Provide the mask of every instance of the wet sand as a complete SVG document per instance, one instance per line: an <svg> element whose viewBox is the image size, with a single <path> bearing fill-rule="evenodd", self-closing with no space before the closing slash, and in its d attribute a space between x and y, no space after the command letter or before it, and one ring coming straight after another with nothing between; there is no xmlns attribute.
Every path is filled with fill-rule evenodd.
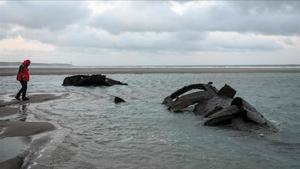
<svg viewBox="0 0 300 169"><path fill-rule="evenodd" d="M42 102L50 100L62 98L63 97L67 95L65 94L61 95L47 94L30 94L32 95L27 96L31 99L27 101L21 101L14 99L12 94L12 96L9 96L13 98L13 99L12 99L8 101L6 101L0 100L0 107L2 107L10 105L16 105L22 103L35 103ZM10 109L9 107L8 109ZM0 112L1 113L1 110ZM1 115L0 116L1 118Z"/></svg>
<svg viewBox="0 0 300 169"><path fill-rule="evenodd" d="M0 138L6 137L25 136L29 136L43 132L48 131L55 129L55 126L47 122L31 122L15 121L15 119L8 119L4 120L0 120ZM9 116L15 114L21 113L19 108L13 107L10 106L13 105L17 105L26 103L30 102L31 103L43 102L46 101L60 98L66 95L62 94L63 95L46 94L31 94L30 96L29 94L30 100L28 101L24 101L24 102L13 99L5 101L1 100L0 107L0 117L4 117Z"/></svg>
<svg viewBox="0 0 300 169"><path fill-rule="evenodd" d="M0 131L2 130L0 137L8 137L25 136L29 136L47 131L50 131L55 129L55 127L53 124L46 122L30 122L12 121L0 121Z"/></svg>
<svg viewBox="0 0 300 169"><path fill-rule="evenodd" d="M0 168L3 169L1 168L6 169L20 169L23 163L23 161L24 157L20 156L17 156L13 158L2 162L0 162Z"/></svg>
<svg viewBox="0 0 300 169"><path fill-rule="evenodd" d="M13 107L0 107L0 117L11 116L9 115L17 114L19 112L19 108Z"/></svg>
<svg viewBox="0 0 300 169"><path fill-rule="evenodd" d="M30 68L30 73L33 75L48 75L52 74L57 75L62 75L85 74L102 74L100 73L107 74L133 74L154 73L257 73L262 72L260 73L271 72L279 72L294 73L292 72L300 73L300 68ZM17 68L0 68L0 76L7 76L16 75Z"/></svg>
<svg viewBox="0 0 300 169"><path fill-rule="evenodd" d="M19 101L13 98L13 96L9 96L10 100L0 100L0 118L7 118L4 120L0 120L0 139L6 139L18 137L28 137L37 134L50 131L57 129L53 124L46 122L25 122L26 118L22 118L23 120L10 117L15 114L23 115L21 110L15 106L24 104L29 102L34 103L42 102L55 99L62 98L65 94L58 95L50 94L29 94L30 100L28 101ZM26 156L26 151L16 156L9 159L5 159L5 161L0 161L0 168L11 169L18 169L22 167L24 157ZM12 147L18 147L13 141L9 141L7 146ZM5 153L13 154L14 149L9 151L13 151Z"/></svg>

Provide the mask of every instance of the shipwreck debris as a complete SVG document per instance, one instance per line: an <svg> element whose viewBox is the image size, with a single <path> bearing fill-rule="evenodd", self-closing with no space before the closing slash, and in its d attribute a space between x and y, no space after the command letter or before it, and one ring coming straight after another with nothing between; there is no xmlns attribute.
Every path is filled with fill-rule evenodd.
<svg viewBox="0 0 300 169"><path fill-rule="evenodd" d="M108 78L104 75L100 74L96 74L92 75L77 75L66 77L63 82L63 86L105 86L122 85L128 85L127 83L123 83L119 81Z"/></svg>
<svg viewBox="0 0 300 169"><path fill-rule="evenodd" d="M238 97L234 97L237 91L230 86L226 84L219 90L212 85L212 81L207 84L192 84L179 89L170 95L165 98L162 103L166 105L168 109L173 112L183 112L186 108L190 106L194 106L193 112L196 115L202 116L204 119L204 125L211 126L229 126L234 129L251 131L258 132L276 132L277 130L271 122L269 121L260 113L249 103L242 98ZM193 90L198 90L194 92L190 92Z"/></svg>
<svg viewBox="0 0 300 169"><path fill-rule="evenodd" d="M127 102L125 100L119 97L115 96L114 99L114 101L117 105L118 103Z"/></svg>

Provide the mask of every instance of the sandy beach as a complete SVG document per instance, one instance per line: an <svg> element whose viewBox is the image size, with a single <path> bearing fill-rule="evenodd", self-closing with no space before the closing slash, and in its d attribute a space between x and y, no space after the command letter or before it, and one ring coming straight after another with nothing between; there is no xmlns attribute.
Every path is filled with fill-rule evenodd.
<svg viewBox="0 0 300 169"><path fill-rule="evenodd" d="M101 73L106 74L132 74L155 73L258 73L275 72L294 73L292 72L298 73L300 72L300 68L30 68L30 73L33 75L48 75L52 74L57 75L62 75L67 74L65 75L84 74L97 74ZM7 76L16 75L17 68L0 68L0 76Z"/></svg>

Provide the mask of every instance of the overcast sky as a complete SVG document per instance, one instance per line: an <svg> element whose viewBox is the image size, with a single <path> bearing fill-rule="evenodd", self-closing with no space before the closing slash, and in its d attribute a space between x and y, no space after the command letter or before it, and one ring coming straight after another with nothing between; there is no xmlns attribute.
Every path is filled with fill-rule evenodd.
<svg viewBox="0 0 300 169"><path fill-rule="evenodd" d="M0 1L0 61L21 61L27 57L33 62L56 63L71 63L75 65L200 65L211 65L262 64L300 64L300 2L294 1L190 1L144 1L114 1L110 2L88 1L58 1L49 2L41 1L27 2L11 1Z"/></svg>

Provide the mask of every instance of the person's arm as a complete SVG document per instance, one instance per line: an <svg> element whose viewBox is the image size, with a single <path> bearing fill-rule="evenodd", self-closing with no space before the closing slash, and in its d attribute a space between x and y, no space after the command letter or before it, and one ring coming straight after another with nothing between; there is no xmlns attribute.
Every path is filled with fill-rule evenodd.
<svg viewBox="0 0 300 169"><path fill-rule="evenodd" d="M25 77L24 74L24 65L22 63L19 68L19 72L21 76L21 80L23 81Z"/></svg>

